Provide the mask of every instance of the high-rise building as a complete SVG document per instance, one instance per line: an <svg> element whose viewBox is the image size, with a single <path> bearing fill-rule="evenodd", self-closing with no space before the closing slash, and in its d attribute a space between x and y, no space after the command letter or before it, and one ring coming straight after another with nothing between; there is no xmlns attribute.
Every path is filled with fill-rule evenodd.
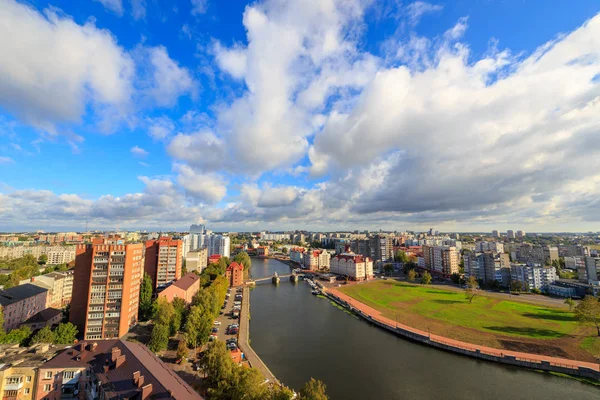
<svg viewBox="0 0 600 400"><path fill-rule="evenodd" d="M205 248L200 249L188 252L185 258L186 266L186 270L190 272L193 271L197 271L200 273L207 267L208 259L208 250L209 249Z"/></svg>
<svg viewBox="0 0 600 400"><path fill-rule="evenodd" d="M507 238L510 239L514 239L515 237L514 231L512 230L507 230Z"/></svg>
<svg viewBox="0 0 600 400"><path fill-rule="evenodd" d="M144 269L145 273L149 274L152 279L154 288L162 287L173 281L178 280L181 276L182 254L183 244L181 240L176 240L168 237L162 237L157 240L150 240L146 242L145 263Z"/></svg>
<svg viewBox="0 0 600 400"><path fill-rule="evenodd" d="M205 241L209 256L215 255L219 255L225 257L230 257L230 239L228 236L218 235L205 235Z"/></svg>
<svg viewBox="0 0 600 400"><path fill-rule="evenodd" d="M580 275L579 279L588 283L596 282L599 280L600 272L600 258L596 257L585 257L585 276L582 280Z"/></svg>
<svg viewBox="0 0 600 400"><path fill-rule="evenodd" d="M206 232L205 225L203 224L192 224L190 227L190 233L205 234Z"/></svg>
<svg viewBox="0 0 600 400"><path fill-rule="evenodd" d="M516 237L519 238L524 238L526 235L524 231L522 230L518 230L516 233Z"/></svg>
<svg viewBox="0 0 600 400"><path fill-rule="evenodd" d="M497 230L493 230L492 233L492 237L499 238L500 236L499 231Z"/></svg>
<svg viewBox="0 0 600 400"><path fill-rule="evenodd" d="M122 337L132 327L137 323L138 313L139 290L143 272L145 247L143 243L131 244L124 244L122 240L118 238L101 238L93 239L92 244L78 245L76 251L75 270L73 286L73 298L70 311L70 321L74 324L85 339L105 339Z"/></svg>
<svg viewBox="0 0 600 400"><path fill-rule="evenodd" d="M447 275L450 275L459 271L459 253L455 247L447 246L422 246L425 264L425 268Z"/></svg>

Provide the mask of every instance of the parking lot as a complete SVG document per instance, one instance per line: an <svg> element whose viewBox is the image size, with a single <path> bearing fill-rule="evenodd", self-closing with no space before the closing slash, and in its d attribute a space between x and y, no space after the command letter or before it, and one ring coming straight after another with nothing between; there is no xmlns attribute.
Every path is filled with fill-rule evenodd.
<svg viewBox="0 0 600 400"><path fill-rule="evenodd" d="M236 294L240 295L243 293L237 293L235 288L231 288L231 291L227 299L225 308L220 311L224 312L215 320L221 324L212 326L219 329L216 335L217 339L225 342L229 339L233 338L237 338L237 334L227 334L226 331L228 326L232 324L239 324L239 319L235 319L232 317L232 313L234 306L235 298Z"/></svg>

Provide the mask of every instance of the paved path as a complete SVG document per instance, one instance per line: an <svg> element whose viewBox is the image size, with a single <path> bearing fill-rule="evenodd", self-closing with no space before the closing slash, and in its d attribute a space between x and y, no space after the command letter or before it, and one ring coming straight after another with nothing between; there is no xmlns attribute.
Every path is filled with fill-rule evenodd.
<svg viewBox="0 0 600 400"><path fill-rule="evenodd" d="M511 356L519 360L539 363L543 361L549 362L550 364L569 368L586 367L596 371L600 371L600 364L548 356L497 349L485 346L481 346L444 337L419 330L397 322L382 315L381 312L365 304L358 301L334 288L329 288L327 291L376 320L391 327L398 327L423 336L429 336L429 340L474 352L478 350L482 353L491 355L497 357Z"/></svg>
<svg viewBox="0 0 600 400"><path fill-rule="evenodd" d="M249 328L250 306L249 288L244 286L242 305L240 317L240 325L238 343L241 350L243 351L251 366L258 369L269 382L279 384L273 373L268 368L260 358L254 351L250 345L249 338Z"/></svg>

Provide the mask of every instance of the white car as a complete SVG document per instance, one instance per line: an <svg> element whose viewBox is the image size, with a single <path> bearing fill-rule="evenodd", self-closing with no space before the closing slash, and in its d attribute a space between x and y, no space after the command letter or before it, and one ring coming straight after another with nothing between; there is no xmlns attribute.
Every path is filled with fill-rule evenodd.
<svg viewBox="0 0 600 400"><path fill-rule="evenodd" d="M221 325L221 322L219 321L214 321L213 325L217 325L215 326Z"/></svg>

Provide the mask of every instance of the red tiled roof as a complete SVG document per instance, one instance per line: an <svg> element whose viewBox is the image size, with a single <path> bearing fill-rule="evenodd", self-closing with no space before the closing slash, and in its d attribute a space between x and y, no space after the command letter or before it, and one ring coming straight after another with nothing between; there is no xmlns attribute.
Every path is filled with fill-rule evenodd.
<svg viewBox="0 0 600 400"><path fill-rule="evenodd" d="M236 262L232 262L227 269L229 271L233 271L234 269L238 269L243 270L243 266L239 264Z"/></svg>
<svg viewBox="0 0 600 400"><path fill-rule="evenodd" d="M198 281L200 277L196 274L194 272L190 272L185 275L175 282L174 281L173 286L175 286L183 290L188 290L194 283Z"/></svg>

